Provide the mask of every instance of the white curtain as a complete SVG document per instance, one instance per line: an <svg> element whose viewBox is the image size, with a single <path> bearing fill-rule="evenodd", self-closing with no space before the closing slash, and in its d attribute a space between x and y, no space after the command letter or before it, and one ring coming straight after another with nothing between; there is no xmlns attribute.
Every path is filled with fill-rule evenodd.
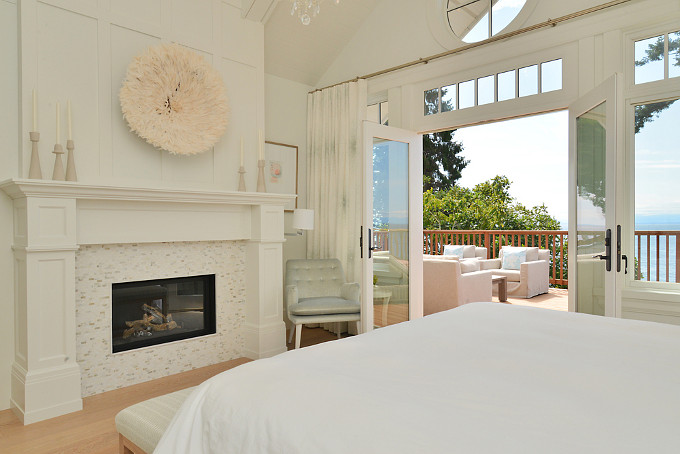
<svg viewBox="0 0 680 454"><path fill-rule="evenodd" d="M362 122L366 117L367 92L365 80L345 83L309 94L308 103L307 207L315 210L315 229L307 232L307 258L338 258L342 263L348 282L361 282L361 264L359 244L360 228L362 220L362 193L363 153Z"/></svg>
<svg viewBox="0 0 680 454"><path fill-rule="evenodd" d="M337 258L342 262L348 282L359 282L361 275L359 241L361 221L363 152L362 123L366 115L366 80L359 80L328 88L308 95L308 105L307 206L315 210L315 229L307 232L307 258Z"/></svg>

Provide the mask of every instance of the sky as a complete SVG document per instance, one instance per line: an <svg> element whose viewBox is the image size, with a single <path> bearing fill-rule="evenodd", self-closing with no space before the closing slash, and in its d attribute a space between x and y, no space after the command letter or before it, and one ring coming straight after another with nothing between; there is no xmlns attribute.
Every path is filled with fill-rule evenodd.
<svg viewBox="0 0 680 454"><path fill-rule="evenodd" d="M470 187L499 175L506 175L511 180L510 194L527 207L545 204L549 213L559 221L563 228L567 228L568 212L568 114L566 110L552 113L463 128L456 131L452 139L462 142L464 149L462 155L471 161L462 172L462 177L458 183L464 187Z"/></svg>

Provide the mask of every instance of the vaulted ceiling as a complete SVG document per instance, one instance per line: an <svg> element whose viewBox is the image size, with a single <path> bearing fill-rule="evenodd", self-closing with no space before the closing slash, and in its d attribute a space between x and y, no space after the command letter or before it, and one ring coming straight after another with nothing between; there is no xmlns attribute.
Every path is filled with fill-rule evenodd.
<svg viewBox="0 0 680 454"><path fill-rule="evenodd" d="M354 35L366 18L382 0L340 0L339 5L330 0L322 1L320 14L312 19L309 25L302 25L297 16L291 16L291 5L289 0L280 0L265 23L265 71L269 74L292 80L312 86L316 84L329 66Z"/></svg>

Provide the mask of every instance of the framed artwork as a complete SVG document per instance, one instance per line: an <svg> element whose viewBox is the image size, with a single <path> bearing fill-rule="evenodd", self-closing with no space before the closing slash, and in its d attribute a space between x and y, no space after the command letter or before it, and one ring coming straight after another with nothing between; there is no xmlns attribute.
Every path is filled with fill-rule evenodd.
<svg viewBox="0 0 680 454"><path fill-rule="evenodd" d="M298 160L298 146L266 141L265 144L265 165L264 170L267 193L298 194L297 180ZM297 206L297 198L284 207L285 211L293 211Z"/></svg>

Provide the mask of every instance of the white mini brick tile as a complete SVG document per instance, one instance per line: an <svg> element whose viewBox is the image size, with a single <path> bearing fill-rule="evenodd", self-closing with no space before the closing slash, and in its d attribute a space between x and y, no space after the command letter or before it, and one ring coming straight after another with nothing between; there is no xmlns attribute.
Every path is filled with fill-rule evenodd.
<svg viewBox="0 0 680 454"><path fill-rule="evenodd" d="M91 245L82 246L76 254L76 312L77 360L81 368L83 397L210 365L240 357L244 348L243 328L245 321L245 243L237 241L219 241L215 242L193 242ZM178 277L204 274L215 274L216 320L217 334L113 354L111 342L111 283Z"/></svg>

